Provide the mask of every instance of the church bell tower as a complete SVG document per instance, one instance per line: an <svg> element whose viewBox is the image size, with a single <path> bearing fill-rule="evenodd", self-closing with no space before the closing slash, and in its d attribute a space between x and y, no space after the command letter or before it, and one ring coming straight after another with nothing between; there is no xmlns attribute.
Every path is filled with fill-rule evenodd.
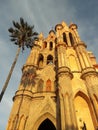
<svg viewBox="0 0 98 130"><path fill-rule="evenodd" d="M65 22L60 23L55 26L55 30L51 30L45 39L42 33L39 36L39 40L35 41L35 45L32 49L22 69L22 75L21 79L20 84L13 98L13 105L8 122L7 129L5 130L98 130L98 65L95 57L92 52L88 51L86 48L86 44L81 40L77 30L77 25L72 23L68 26Z"/></svg>

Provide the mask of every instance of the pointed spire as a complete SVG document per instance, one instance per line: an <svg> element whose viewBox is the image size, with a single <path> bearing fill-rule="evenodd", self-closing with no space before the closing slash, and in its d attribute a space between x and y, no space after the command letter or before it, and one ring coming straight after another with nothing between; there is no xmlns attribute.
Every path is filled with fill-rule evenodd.
<svg viewBox="0 0 98 130"><path fill-rule="evenodd" d="M62 22L63 27L67 26L68 27L67 23L63 21Z"/></svg>
<svg viewBox="0 0 98 130"><path fill-rule="evenodd" d="M40 40L44 39L44 36L42 32L41 32L38 37L40 38L38 39L42 39Z"/></svg>
<svg viewBox="0 0 98 130"><path fill-rule="evenodd" d="M64 29L65 28L67 31L69 28L66 22L62 21L62 23L61 23Z"/></svg>

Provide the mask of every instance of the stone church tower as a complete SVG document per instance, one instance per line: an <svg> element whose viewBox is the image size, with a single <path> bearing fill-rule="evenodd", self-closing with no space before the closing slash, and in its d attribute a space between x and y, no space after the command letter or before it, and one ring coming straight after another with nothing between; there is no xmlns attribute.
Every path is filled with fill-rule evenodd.
<svg viewBox="0 0 98 130"><path fill-rule="evenodd" d="M15 94L13 98L13 105L6 130L98 130L98 64L96 63L96 59L92 52L87 51L85 43L80 39L77 29L77 25L72 23L68 26L65 22L60 23L55 26L55 30L50 30L48 37L44 38L43 34L39 34L39 40L35 42L36 46L33 47L27 60L22 69L22 76L19 87Z"/></svg>

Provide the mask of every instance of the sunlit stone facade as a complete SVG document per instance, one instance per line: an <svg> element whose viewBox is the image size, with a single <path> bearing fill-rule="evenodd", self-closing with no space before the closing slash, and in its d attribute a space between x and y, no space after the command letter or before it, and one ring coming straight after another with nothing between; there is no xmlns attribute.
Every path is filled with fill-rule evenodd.
<svg viewBox="0 0 98 130"><path fill-rule="evenodd" d="M85 43L81 40L77 30L77 25L72 23L68 26L65 22L60 23L55 26L55 30L50 30L49 34L45 39L42 33L39 36L39 40L35 42L36 46L33 47L22 69L22 76L18 90L17 90L13 99L13 105L8 122L7 129L5 130L57 130L93 130L98 129L98 64L96 63L96 59L92 52L87 51Z"/></svg>

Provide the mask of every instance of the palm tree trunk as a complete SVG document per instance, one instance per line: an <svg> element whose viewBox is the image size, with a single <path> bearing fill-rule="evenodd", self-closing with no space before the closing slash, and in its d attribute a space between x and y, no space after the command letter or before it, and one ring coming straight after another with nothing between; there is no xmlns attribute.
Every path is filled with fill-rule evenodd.
<svg viewBox="0 0 98 130"><path fill-rule="evenodd" d="M6 80L4 85L0 94L0 103L1 101L7 87L11 77L13 71L18 59L18 57L20 53L21 47L18 47L14 61L12 65L9 73Z"/></svg>

